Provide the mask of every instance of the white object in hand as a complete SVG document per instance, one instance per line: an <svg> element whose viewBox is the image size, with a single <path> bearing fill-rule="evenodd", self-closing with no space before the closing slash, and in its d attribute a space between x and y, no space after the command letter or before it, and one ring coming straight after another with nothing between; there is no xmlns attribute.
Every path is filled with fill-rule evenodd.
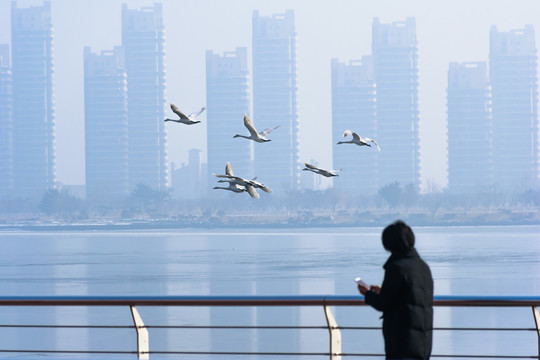
<svg viewBox="0 0 540 360"><path fill-rule="evenodd" d="M358 277L354 279L357 284L367 288L369 288L369 286L359 277Z"/></svg>

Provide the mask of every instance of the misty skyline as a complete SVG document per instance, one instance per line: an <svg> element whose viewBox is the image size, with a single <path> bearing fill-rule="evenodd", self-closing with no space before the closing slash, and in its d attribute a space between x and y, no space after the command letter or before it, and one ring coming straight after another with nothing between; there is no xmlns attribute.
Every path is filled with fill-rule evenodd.
<svg viewBox="0 0 540 360"><path fill-rule="evenodd" d="M198 108L205 100L205 50L211 50L220 53L241 46L247 46L251 62L251 12L256 9L263 15L282 13L288 8L295 10L298 44L298 81L300 136L300 161L316 158L323 167L331 164L331 147L336 138L326 144L319 144L316 134L327 134L331 129L330 58L346 62L371 53L371 24L374 17L380 17L382 22L402 21L408 16L416 17L419 54L419 85L421 174L423 186L432 181L445 186L447 165L446 144L446 95L448 66L450 62L487 61L489 54L489 28L494 24L502 31L522 28L528 23L539 29L540 4L532 1L500 2L476 1L474 6L461 1L434 6L424 1L414 1L406 5L393 1L385 1L367 7L353 1L341 3L339 9L328 4L316 6L300 1L275 1L270 4L260 1L232 1L224 5L218 2L190 3L162 1L167 45L167 103L173 102L184 108ZM54 31L57 156L58 181L65 184L84 184L83 48L89 45L95 53L109 49L120 43L122 2L133 8L152 5L154 1L121 1L85 2L71 2L63 0L51 0ZM187 161L188 150L192 148L206 149L205 125L188 133L177 128L168 127L169 161L179 164ZM10 1L1 1L0 6L0 43L10 43ZM43 1L18 1L17 6L41 5Z"/></svg>

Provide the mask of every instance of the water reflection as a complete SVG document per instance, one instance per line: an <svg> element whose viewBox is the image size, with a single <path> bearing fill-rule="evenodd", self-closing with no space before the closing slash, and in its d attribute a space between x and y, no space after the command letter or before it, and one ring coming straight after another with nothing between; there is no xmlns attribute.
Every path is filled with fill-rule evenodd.
<svg viewBox="0 0 540 360"><path fill-rule="evenodd" d="M382 267L388 256L380 244L380 229L376 228L248 231L101 232L43 233L3 233L0 240L4 252L0 256L0 294L7 295L236 295L357 294L353 278L359 275L369 283L380 284L383 274ZM536 295L540 289L540 227L487 228L416 228L418 250L432 268L436 294L475 295ZM223 330L219 329L150 329L150 346L152 350L186 351L323 352L328 351L328 334L326 330L312 329L285 331L270 329ZM147 325L307 325L322 326L326 324L322 308L314 307L213 307L140 307L139 312ZM0 349L19 348L117 350L135 350L135 330L34 329L0 329ZM537 351L535 333L455 332L440 331L435 335L434 352L441 354L460 353L529 355ZM0 311L0 323L5 324L47 324L132 325L129 308L107 307L81 308L30 308ZM435 308L436 327L534 327L533 319L529 309ZM383 353L381 331L344 331L342 335L344 352ZM333 309L338 324L345 326L380 326L379 314L371 308L340 307Z"/></svg>

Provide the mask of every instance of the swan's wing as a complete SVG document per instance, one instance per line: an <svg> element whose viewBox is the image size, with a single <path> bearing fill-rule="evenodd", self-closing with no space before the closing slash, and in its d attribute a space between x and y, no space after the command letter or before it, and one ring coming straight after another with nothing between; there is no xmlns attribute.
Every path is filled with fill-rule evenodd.
<svg viewBox="0 0 540 360"><path fill-rule="evenodd" d="M371 142L376 145L376 146L379 152L380 150L380 148L376 142L372 139L368 138L364 138L365 141L367 141Z"/></svg>
<svg viewBox="0 0 540 360"><path fill-rule="evenodd" d="M349 130L345 130L342 136L345 137L350 136L348 135L353 135L353 132Z"/></svg>
<svg viewBox="0 0 540 360"><path fill-rule="evenodd" d="M269 188L265 185L259 182L252 180L246 180L246 183L256 188L259 188L264 191L268 193L270 193L272 192L270 188Z"/></svg>
<svg viewBox="0 0 540 360"><path fill-rule="evenodd" d="M173 112L179 116L179 117L183 119L190 120L178 107L171 103L170 106Z"/></svg>
<svg viewBox="0 0 540 360"><path fill-rule="evenodd" d="M354 141L362 141L361 137L356 133L355 132L351 132L351 134L353 138Z"/></svg>
<svg viewBox="0 0 540 360"><path fill-rule="evenodd" d="M220 178L224 178L234 180L244 180L238 177L234 176L233 176L226 174L227 175L219 174L212 174L216 177Z"/></svg>
<svg viewBox="0 0 540 360"><path fill-rule="evenodd" d="M259 199L260 197L260 196L257 192L254 187L248 184L248 185L245 186L246 190L252 198L256 198Z"/></svg>
<svg viewBox="0 0 540 360"><path fill-rule="evenodd" d="M268 128L262 131L260 134L261 135L265 137L271 132L276 129L280 127L280 125L277 126L273 128Z"/></svg>
<svg viewBox="0 0 540 360"><path fill-rule="evenodd" d="M308 163L304 163L305 166L310 169L316 170L320 170L320 169Z"/></svg>
<svg viewBox="0 0 540 360"><path fill-rule="evenodd" d="M206 110L206 107L202 107L200 111L198 112L189 114L189 118L194 119L200 115L200 114Z"/></svg>
<svg viewBox="0 0 540 360"><path fill-rule="evenodd" d="M244 118L244 124L245 126L253 137L258 137L258 134L256 130L248 116L245 113Z"/></svg>
<svg viewBox="0 0 540 360"><path fill-rule="evenodd" d="M228 161L225 168L225 173L230 176L234 176L233 172L232 167Z"/></svg>

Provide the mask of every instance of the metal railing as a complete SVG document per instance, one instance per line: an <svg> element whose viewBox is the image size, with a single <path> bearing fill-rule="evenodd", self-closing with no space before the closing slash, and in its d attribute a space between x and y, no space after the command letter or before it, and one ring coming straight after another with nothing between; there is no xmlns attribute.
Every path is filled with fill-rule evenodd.
<svg viewBox="0 0 540 360"><path fill-rule="evenodd" d="M338 325L329 307L334 306L366 306L362 296L314 295L302 295L298 296L0 296L0 306L80 306L85 307L108 306L124 306L130 308L133 321L132 326L88 325L40 325L0 324L0 328L84 328L88 329L119 328L135 328L137 339L137 349L132 351L68 350L21 350L0 348L0 353L39 353L102 354L135 354L141 359L148 359L150 354L221 355L264 355L303 356L326 356L333 360L337 360L345 356L385 356L382 354L342 353L342 345L341 330L351 330L380 329L380 327L347 327ZM282 352L224 352L198 351L151 351L149 345L149 335L148 330L154 328L169 329L173 328L210 329L327 329L329 333L329 352L298 353ZM289 306L297 307L312 306L322 306L326 320L326 326L221 326L203 325L181 326L153 326L145 325L136 307L147 307L176 307L195 306L199 307L228 306L242 307ZM459 331L465 330L488 331L534 331L537 335L538 353L533 355L475 355L453 354L433 354L432 357L455 358L517 358L540 359L540 296L434 296L434 307L531 307L536 328L498 328L494 327L474 328L469 327L461 328L452 327L444 328L434 328L434 331L442 330Z"/></svg>

